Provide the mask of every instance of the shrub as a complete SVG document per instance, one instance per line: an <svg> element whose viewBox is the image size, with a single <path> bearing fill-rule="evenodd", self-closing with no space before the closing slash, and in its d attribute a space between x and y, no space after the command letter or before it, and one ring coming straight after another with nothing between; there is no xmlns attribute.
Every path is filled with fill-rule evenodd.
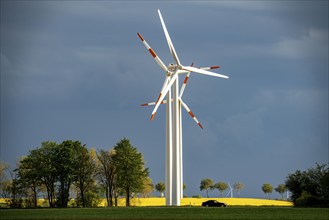
<svg viewBox="0 0 329 220"><path fill-rule="evenodd" d="M321 205L321 199L315 196L308 194L307 192L303 191L302 195L298 198L296 199L295 204L296 207L316 207Z"/></svg>
<svg viewBox="0 0 329 220"><path fill-rule="evenodd" d="M193 195L192 198L202 198L202 196L198 194L199 195Z"/></svg>

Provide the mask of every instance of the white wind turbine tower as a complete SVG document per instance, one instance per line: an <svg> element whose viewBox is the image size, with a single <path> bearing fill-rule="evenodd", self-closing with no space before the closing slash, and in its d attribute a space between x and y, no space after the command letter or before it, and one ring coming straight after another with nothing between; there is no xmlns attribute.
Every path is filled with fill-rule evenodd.
<svg viewBox="0 0 329 220"><path fill-rule="evenodd" d="M227 198L230 193L230 197L233 198L233 193L234 189L231 187L230 183L228 183L229 185L230 190L229 191L226 196Z"/></svg>
<svg viewBox="0 0 329 220"><path fill-rule="evenodd" d="M171 206L171 205L178 206L180 205L180 200L182 197L182 188L183 184L182 173L182 131L181 110L181 106L183 106L202 129L201 123L200 124L184 102L183 102L181 97L184 91L186 83L184 83L180 92L179 91L179 74L187 74L187 78L190 72L195 72L201 74L225 78L229 78L226 76L208 71L207 69L211 69L218 68L218 66L214 67L196 68L192 66L184 66L181 64L171 40L160 11L159 9L158 12L165 35L171 54L176 64L170 64L166 67L164 64L151 47L147 43L141 35L137 33L142 42L159 65L165 72L166 77L159 95L155 104L154 110L152 112L151 120L153 120L160 103L166 103L166 178L165 182L166 192L166 205ZM163 99L167 96L166 100ZM145 105L150 105L150 103Z"/></svg>

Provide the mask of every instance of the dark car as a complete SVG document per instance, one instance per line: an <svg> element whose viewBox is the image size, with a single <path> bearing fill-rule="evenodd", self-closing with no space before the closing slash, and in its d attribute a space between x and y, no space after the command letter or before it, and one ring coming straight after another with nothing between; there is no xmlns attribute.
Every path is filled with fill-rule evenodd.
<svg viewBox="0 0 329 220"><path fill-rule="evenodd" d="M215 200L209 200L207 201L202 203L202 206L209 207L225 207L228 205L225 203L219 202Z"/></svg>

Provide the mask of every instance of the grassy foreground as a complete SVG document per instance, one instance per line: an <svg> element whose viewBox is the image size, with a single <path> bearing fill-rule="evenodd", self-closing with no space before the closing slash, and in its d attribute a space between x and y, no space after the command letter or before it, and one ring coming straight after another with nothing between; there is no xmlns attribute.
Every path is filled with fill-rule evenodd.
<svg viewBox="0 0 329 220"><path fill-rule="evenodd" d="M153 220L160 219L176 220L185 219L202 219L206 220L219 219L233 219L237 220L241 219L260 220L310 220L327 220L329 215L329 209L307 208L277 207L237 207L215 208L193 207L118 207L114 208L77 208L55 209L46 208L36 209L0 209L0 219L20 219L24 220L31 219L43 219L47 220L54 219L58 220L75 219L91 220L92 219L125 219L136 219L134 220L147 219Z"/></svg>

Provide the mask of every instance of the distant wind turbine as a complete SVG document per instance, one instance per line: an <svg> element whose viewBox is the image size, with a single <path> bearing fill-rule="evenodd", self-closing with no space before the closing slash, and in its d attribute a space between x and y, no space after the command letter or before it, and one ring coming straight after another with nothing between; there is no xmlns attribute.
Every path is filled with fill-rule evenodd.
<svg viewBox="0 0 329 220"><path fill-rule="evenodd" d="M228 183L229 185L229 189L230 187L229 191L226 196L227 197L230 195L231 198L233 198L233 192L235 190L231 187L230 183Z"/></svg>

